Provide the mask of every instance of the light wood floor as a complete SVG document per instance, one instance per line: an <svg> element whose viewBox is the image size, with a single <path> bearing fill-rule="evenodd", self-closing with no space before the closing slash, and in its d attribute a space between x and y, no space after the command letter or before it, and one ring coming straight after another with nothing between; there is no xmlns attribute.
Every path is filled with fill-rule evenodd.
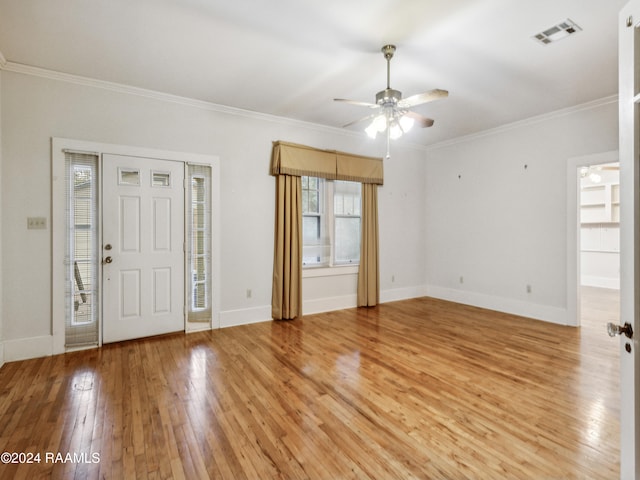
<svg viewBox="0 0 640 480"><path fill-rule="evenodd" d="M579 329L530 320L426 298L385 304L371 309L355 309L308 316L292 322L270 322L188 335L173 335L105 346L101 349L7 364L0 369L0 451L40 453L42 463L28 465L0 464L0 478L197 478L254 479L422 478L617 479L619 475L619 399L617 341L609 338L602 327L585 322ZM47 452L81 455L98 463L44 463Z"/></svg>

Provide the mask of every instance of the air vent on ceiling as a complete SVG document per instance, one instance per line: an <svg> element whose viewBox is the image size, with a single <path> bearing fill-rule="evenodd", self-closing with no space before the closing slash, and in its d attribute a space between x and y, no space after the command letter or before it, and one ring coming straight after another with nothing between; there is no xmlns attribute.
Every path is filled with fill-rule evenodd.
<svg viewBox="0 0 640 480"><path fill-rule="evenodd" d="M565 20L565 21L551 27L542 32L535 35L532 38L538 42L545 45L558 41L582 30L576 23L569 19Z"/></svg>

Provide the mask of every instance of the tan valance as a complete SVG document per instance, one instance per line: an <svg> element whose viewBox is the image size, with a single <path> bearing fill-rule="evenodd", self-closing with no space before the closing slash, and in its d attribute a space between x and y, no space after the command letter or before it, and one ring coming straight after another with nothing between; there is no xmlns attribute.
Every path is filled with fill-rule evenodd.
<svg viewBox="0 0 640 480"><path fill-rule="evenodd" d="M383 185L383 162L381 158L361 156L332 150L322 150L302 145L278 141L273 144L271 163L271 175L277 175L312 176L331 179L354 181L371 184Z"/></svg>

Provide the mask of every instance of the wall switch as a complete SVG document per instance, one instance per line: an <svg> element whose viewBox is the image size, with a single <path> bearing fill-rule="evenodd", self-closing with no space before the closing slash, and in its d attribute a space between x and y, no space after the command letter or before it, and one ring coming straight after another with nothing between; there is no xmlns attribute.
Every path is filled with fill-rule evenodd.
<svg viewBox="0 0 640 480"><path fill-rule="evenodd" d="M46 229L46 218L44 217L28 217L27 220L27 228L30 229Z"/></svg>
<svg viewBox="0 0 640 480"><path fill-rule="evenodd" d="M464 283L464 278L465 277L461 276L459 278L459 283L462 284Z"/></svg>
<svg viewBox="0 0 640 480"><path fill-rule="evenodd" d="M391 280L392 283L396 282L395 281L395 275L392 275Z"/></svg>
<svg viewBox="0 0 640 480"><path fill-rule="evenodd" d="M252 291L251 289L247 289L246 292L246 298L248 298L248 299L252 297Z"/></svg>
<svg viewBox="0 0 640 480"><path fill-rule="evenodd" d="M527 284L529 285L526 285L526 291L527 293L531 293L532 292L532 288L531 285Z"/></svg>

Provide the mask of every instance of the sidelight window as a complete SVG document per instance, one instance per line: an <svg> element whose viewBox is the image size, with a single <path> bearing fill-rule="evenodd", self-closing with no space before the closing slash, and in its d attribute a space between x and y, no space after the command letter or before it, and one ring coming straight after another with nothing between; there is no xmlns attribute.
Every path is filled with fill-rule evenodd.
<svg viewBox="0 0 640 480"><path fill-rule="evenodd" d="M189 282L189 310L188 315L189 321L211 321L211 315L211 196L211 167L202 165L188 165L189 186L188 217L188 269L190 273Z"/></svg>
<svg viewBox="0 0 640 480"><path fill-rule="evenodd" d="M65 259L66 281L66 307L65 340L66 346L80 346L98 343L98 237L99 230L98 213L98 155L65 151L66 190L66 246Z"/></svg>

